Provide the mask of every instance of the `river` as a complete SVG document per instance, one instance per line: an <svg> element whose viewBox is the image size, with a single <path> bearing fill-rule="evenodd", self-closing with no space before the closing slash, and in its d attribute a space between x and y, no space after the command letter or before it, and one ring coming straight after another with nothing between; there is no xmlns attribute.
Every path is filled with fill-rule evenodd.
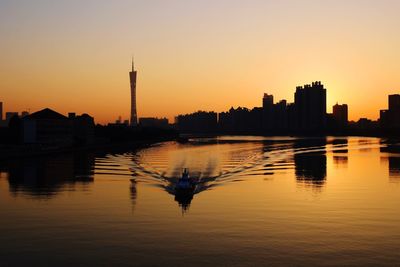
<svg viewBox="0 0 400 267"><path fill-rule="evenodd" d="M400 264L400 154L400 142L377 138L354 137L298 138L288 137L223 136L225 137L190 139L189 143L164 142L142 150L115 154L82 152L45 157L0 161L0 266L275 266L391 266ZM191 176L198 184L192 197L176 197L174 188L183 168L188 168Z"/></svg>

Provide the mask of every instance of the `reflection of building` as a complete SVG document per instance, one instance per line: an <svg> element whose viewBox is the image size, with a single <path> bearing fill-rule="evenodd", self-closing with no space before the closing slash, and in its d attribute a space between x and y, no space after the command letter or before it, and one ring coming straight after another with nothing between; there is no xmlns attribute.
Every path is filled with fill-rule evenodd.
<svg viewBox="0 0 400 267"><path fill-rule="evenodd" d="M95 162L93 155L86 153L81 153L77 154L66 154L49 157L31 158L23 159L2 164L6 165L0 169L5 169L8 173L8 179L10 186L10 191L17 194L48 198L54 196L66 186L75 185L78 183L84 186L86 184L93 181L93 170Z"/></svg>
<svg viewBox="0 0 400 267"><path fill-rule="evenodd" d="M337 138L339 139L335 139L332 141L333 149L333 153L348 153L348 142L347 138Z"/></svg>
<svg viewBox="0 0 400 267"><path fill-rule="evenodd" d="M129 72L130 81L131 93L131 117L130 122L131 126L136 126L137 124L137 119L136 100L136 85L137 75L137 71L134 70L134 63L132 59L132 70L133 71Z"/></svg>
<svg viewBox="0 0 400 267"><path fill-rule="evenodd" d="M347 138L340 138L332 140L332 144L333 160L334 164L339 167L347 167L348 159L348 154L347 156L348 150L348 142Z"/></svg>
<svg viewBox="0 0 400 267"><path fill-rule="evenodd" d="M381 145L380 152L383 153L388 153L388 158L387 156L388 163L389 177L391 181L400 181L400 146L396 144L391 143L391 141L387 142L389 143L382 143L381 141L382 147ZM397 143L397 141L394 142Z"/></svg>
<svg viewBox="0 0 400 267"><path fill-rule="evenodd" d="M389 177L392 179L400 179L400 154L396 156L389 156L388 159Z"/></svg>
<svg viewBox="0 0 400 267"><path fill-rule="evenodd" d="M340 167L340 166L347 167L348 161L348 156L341 156L335 155L334 157L333 155L333 160L334 164Z"/></svg>
<svg viewBox="0 0 400 267"><path fill-rule="evenodd" d="M294 148L295 148L294 160L295 164L295 170L296 178L298 182L303 182L308 185L319 187L323 186L325 184L327 163L325 162L327 161L325 153L326 139L303 139L295 142Z"/></svg>

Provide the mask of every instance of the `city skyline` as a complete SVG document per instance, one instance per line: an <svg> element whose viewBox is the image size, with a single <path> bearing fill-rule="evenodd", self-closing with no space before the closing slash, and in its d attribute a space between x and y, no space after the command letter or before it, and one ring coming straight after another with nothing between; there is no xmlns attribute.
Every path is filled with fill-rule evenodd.
<svg viewBox="0 0 400 267"><path fill-rule="evenodd" d="M137 98L139 117L168 117L171 122L175 116L199 110L227 111L231 106L255 107L260 105L259 98L266 92L273 94L275 98L293 101L292 91L297 85L320 79L328 90L327 99L328 113L336 102L349 104L349 120L365 117L376 120L379 116L379 110L386 107L386 96L399 92L400 80L397 74L397 66L400 59L400 39L396 33L400 25L397 15L400 5L399 1L334 1L323 3L316 1L253 1L244 3L240 1L218 1L214 2L178 1L145 3L137 1L120 1L116 3L101 1L80 3L73 1L54 3L47 1L23 2L5 1L0 2L0 33L3 38L0 52L2 56L0 86L2 93L1 99L7 111L39 110L43 107L50 107L65 113L72 110L92 114L99 123L111 122L120 116L128 119L130 115L130 101L129 82L125 74L129 67L127 59L134 51L140 75Z"/></svg>

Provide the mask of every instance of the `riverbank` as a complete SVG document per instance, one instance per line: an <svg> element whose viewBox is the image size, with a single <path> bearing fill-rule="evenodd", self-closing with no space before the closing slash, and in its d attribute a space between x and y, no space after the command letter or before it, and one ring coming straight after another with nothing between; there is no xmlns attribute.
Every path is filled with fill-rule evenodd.
<svg viewBox="0 0 400 267"><path fill-rule="evenodd" d="M145 148L158 143L176 140L176 138L157 138L153 139L142 140L132 141L128 141L117 143L100 143L81 146L59 147L40 145L0 145L0 160L16 158L31 157L40 156L44 156L56 154L76 152L85 151L91 152L118 153L140 149Z"/></svg>

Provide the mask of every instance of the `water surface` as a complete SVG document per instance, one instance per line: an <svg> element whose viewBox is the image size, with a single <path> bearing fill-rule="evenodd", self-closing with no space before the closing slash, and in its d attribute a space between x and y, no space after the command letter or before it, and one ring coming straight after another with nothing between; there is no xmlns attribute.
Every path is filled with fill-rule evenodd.
<svg viewBox="0 0 400 267"><path fill-rule="evenodd" d="M192 139L186 144L170 142L155 145L144 150L112 154L75 153L49 157L20 159L0 162L0 266L85 266L89 265L104 266L258 266L262 265L329 266L400 265L400 144L392 140L358 137L344 138L232 137ZM192 197L175 197L174 186L183 168L189 168L192 178L199 183Z"/></svg>

